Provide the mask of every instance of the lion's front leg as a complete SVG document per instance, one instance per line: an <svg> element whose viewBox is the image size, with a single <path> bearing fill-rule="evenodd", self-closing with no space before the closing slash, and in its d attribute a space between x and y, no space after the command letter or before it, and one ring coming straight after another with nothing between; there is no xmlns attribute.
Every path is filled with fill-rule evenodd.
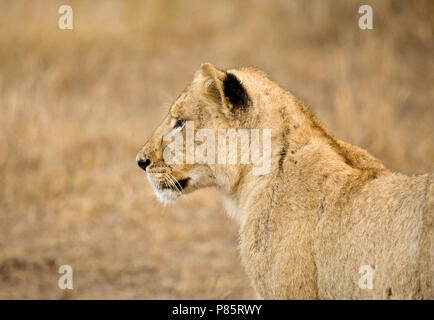
<svg viewBox="0 0 434 320"><path fill-rule="evenodd" d="M313 234L312 223L307 219L301 219L288 222L286 226L276 226L269 228L273 230L266 238L262 233L260 241L254 238L258 236L256 224L246 225L241 235L241 244L240 246L243 263L256 291L256 296L261 299L318 299L318 292L316 274L316 269L312 254L311 239L309 235ZM305 236L301 237L296 233L288 230L299 230Z"/></svg>

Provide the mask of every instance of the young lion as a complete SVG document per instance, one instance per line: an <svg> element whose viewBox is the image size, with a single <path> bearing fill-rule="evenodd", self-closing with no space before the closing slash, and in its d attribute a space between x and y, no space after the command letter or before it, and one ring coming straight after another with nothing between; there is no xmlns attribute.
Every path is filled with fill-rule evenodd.
<svg viewBox="0 0 434 320"><path fill-rule="evenodd" d="M432 283L434 187L434 173L409 177L386 169L381 162L362 149L337 139L328 132L301 102L267 78L264 73L252 68L244 68L222 71L209 64L203 64L191 83L182 93L171 108L166 118L137 156L138 165L144 170L159 199L164 202L174 201L182 194L213 185L223 194L227 210L240 222L240 248L243 263L259 298L271 299L433 299ZM168 164L164 157L164 149L170 144L162 136L174 129L185 136L185 121L193 121L196 129L206 128L216 133L221 129L237 128L252 129L271 129L271 163L269 173L259 175L252 172L253 164L186 163Z"/></svg>

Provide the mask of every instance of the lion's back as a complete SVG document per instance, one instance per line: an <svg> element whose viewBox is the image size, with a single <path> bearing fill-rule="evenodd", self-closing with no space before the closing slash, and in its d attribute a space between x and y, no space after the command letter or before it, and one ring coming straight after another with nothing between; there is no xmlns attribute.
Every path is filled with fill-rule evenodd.
<svg viewBox="0 0 434 320"><path fill-rule="evenodd" d="M432 298L431 285L432 266L431 261L432 257L433 229L432 225L434 189L432 176L424 175L410 177L399 174L391 174L371 181L362 188L351 202L337 210L332 208L325 215L317 227L318 235L315 240L315 257L318 270L319 288L319 296L325 298L341 298L346 297L359 298L399 299ZM373 289L358 287L364 268L373 268Z"/></svg>

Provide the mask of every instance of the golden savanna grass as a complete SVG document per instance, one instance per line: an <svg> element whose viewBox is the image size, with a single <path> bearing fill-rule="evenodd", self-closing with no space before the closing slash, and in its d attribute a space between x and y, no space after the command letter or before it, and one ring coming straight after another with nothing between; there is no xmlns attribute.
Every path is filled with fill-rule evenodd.
<svg viewBox="0 0 434 320"><path fill-rule="evenodd" d="M1 1L0 5L0 298L187 298L254 298L237 251L237 225L224 212L219 194L212 190L203 190L181 199L173 206L164 207L157 202L150 186L135 163L135 155L166 113L169 106L189 82L201 63L209 61L222 68L252 65L264 70L275 80L305 102L329 130L339 138L361 146L383 161L388 168L410 174L434 171L434 35L434 1L371 1L374 12L374 30L360 31L357 23L359 2L346 0L278 1L68 1L74 11L74 30L61 30L57 27L58 9L65 1ZM65 263L74 269L74 290L64 291L57 288L57 268Z"/></svg>

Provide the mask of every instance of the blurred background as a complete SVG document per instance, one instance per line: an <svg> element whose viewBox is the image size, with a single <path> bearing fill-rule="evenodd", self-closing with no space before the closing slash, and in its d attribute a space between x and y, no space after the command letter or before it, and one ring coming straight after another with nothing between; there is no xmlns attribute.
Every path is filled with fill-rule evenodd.
<svg viewBox="0 0 434 320"><path fill-rule="evenodd" d="M434 36L434 1L389 0L367 1L336 0L226 1L189 1L159 0L139 1L77 0L45 1L0 0L0 298L81 299L165 298L241 299L254 298L237 251L238 225L226 215L216 190L204 190L188 195L170 207L158 203L144 175L135 162L136 153L164 116L171 104L188 83L202 62L211 62L222 69L240 66L256 66L307 104L322 122L337 137L363 147L382 160L390 168L410 175L434 170ZM71 265L74 272L74 290L58 289L59 265ZM361 30L358 26L360 4L369 4L373 7L374 30ZM73 9L73 30L60 30L58 7L68 3Z"/></svg>

